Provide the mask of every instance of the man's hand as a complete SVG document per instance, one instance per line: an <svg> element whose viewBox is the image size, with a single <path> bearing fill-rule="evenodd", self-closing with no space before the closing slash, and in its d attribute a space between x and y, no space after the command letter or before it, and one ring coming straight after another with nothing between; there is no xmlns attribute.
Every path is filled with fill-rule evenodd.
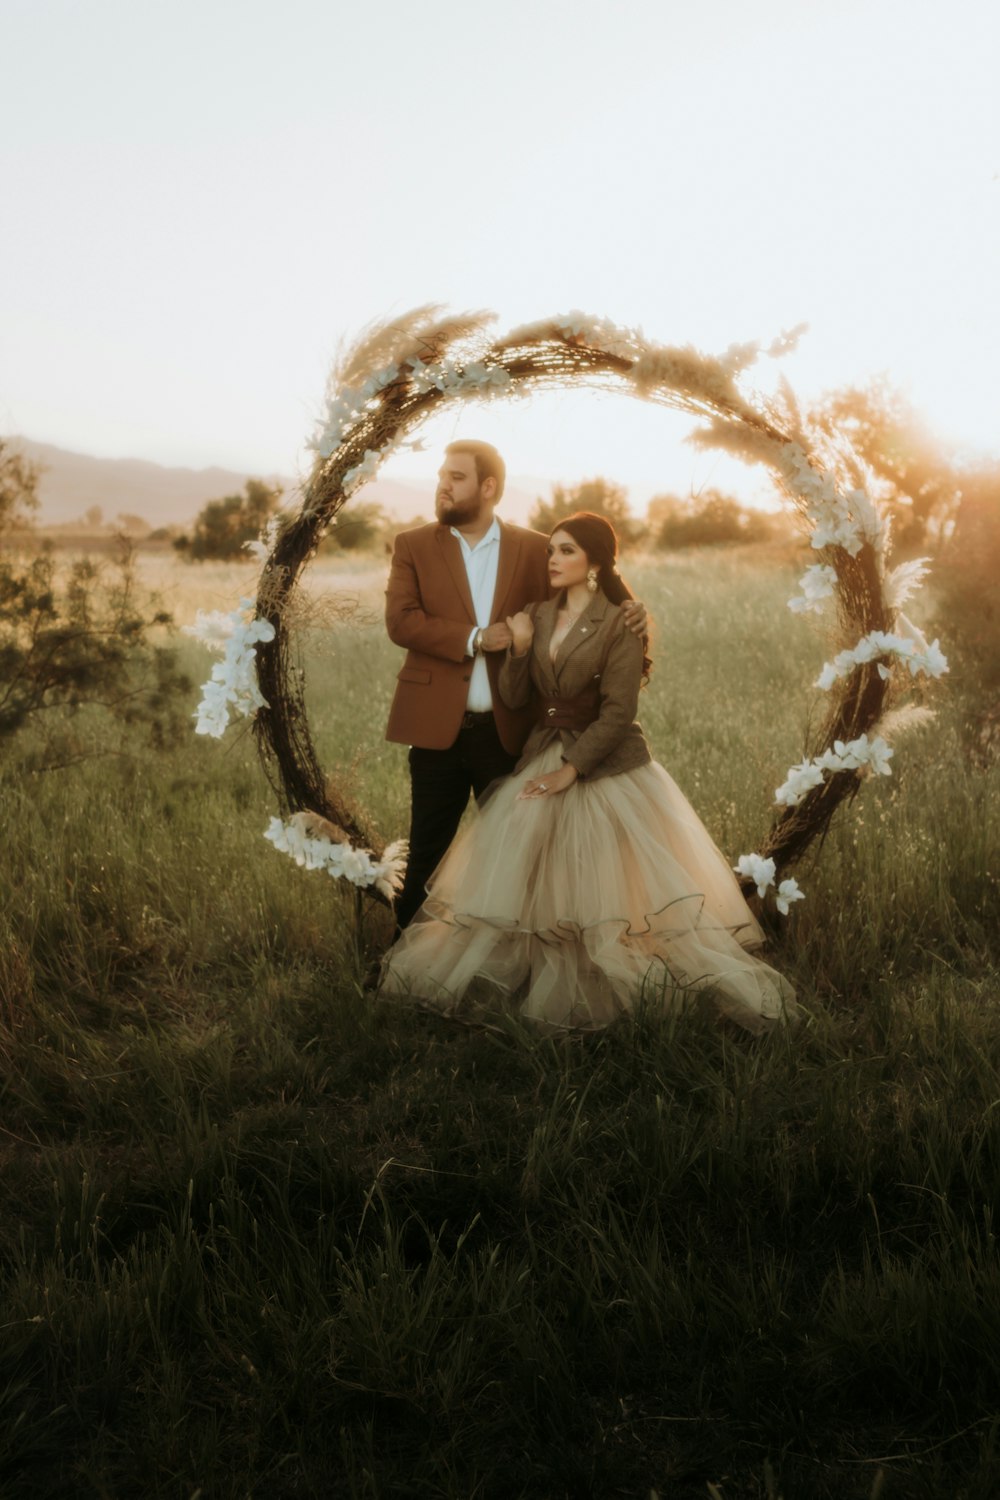
<svg viewBox="0 0 1000 1500"><path fill-rule="evenodd" d="M488 626L483 630L481 640L481 651L488 652L506 651L511 644L513 639L511 631L507 623L498 622Z"/></svg>
<svg viewBox="0 0 1000 1500"><path fill-rule="evenodd" d="M626 627L636 636L642 636L647 629L648 617L644 604L637 600L626 600L622 605L623 616Z"/></svg>
<svg viewBox="0 0 1000 1500"><path fill-rule="evenodd" d="M548 796L557 795L568 789L578 778L577 768L566 761L556 770L544 776L526 781L515 800L535 800Z"/></svg>
<svg viewBox="0 0 1000 1500"><path fill-rule="evenodd" d="M527 612L522 611L507 619L507 625L511 633L513 650L514 654L518 657L523 657L530 648L533 637L533 622Z"/></svg>

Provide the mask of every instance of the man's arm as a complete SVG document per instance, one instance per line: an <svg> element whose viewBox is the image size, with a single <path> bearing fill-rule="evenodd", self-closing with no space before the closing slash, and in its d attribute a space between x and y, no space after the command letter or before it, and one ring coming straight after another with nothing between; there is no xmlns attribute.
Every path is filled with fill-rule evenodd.
<svg viewBox="0 0 1000 1500"><path fill-rule="evenodd" d="M532 686L530 676L531 647L534 631L534 616L536 605L530 602L523 611L513 617L509 617L506 623L511 638L511 645L501 665L498 677L498 688L500 696L507 707L514 709L525 707L531 698Z"/></svg>
<svg viewBox="0 0 1000 1500"><path fill-rule="evenodd" d="M386 594L385 622L389 637L396 645L445 660L460 663L469 656L470 630L474 635L475 627L470 627L468 620L455 620L432 615L425 610L411 550L405 534L396 537Z"/></svg>

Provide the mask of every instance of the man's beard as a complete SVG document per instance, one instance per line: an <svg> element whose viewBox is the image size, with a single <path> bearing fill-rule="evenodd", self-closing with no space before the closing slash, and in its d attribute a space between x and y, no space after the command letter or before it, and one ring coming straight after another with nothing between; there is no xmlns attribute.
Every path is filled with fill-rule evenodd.
<svg viewBox="0 0 1000 1500"><path fill-rule="evenodd" d="M436 497L436 511L439 521L443 524L458 526L476 521L479 517L482 509L482 500L477 497L463 501L456 501L449 497Z"/></svg>

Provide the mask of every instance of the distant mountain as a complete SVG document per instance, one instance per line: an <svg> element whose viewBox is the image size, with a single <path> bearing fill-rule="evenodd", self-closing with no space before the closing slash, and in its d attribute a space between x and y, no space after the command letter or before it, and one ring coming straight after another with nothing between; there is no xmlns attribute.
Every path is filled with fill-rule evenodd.
<svg viewBox="0 0 1000 1500"><path fill-rule="evenodd" d="M40 504L39 523L47 527L79 521L91 507L100 507L105 521L112 521L120 514L138 515L154 527L190 524L208 501L241 491L250 476L283 486L287 503L293 502L299 481L280 476L242 473L218 467L199 469L169 467L138 459L106 459L78 453L22 437L12 437L9 443L42 469L38 489ZM433 519L433 491L431 483L376 480L365 487L358 498L381 505L385 511L406 524L419 517ZM538 495L549 493L550 481L519 479L507 487L502 504L503 517L524 525Z"/></svg>
<svg viewBox="0 0 1000 1500"><path fill-rule="evenodd" d="M217 467L202 469L176 468L136 459L105 459L77 453L17 436L9 443L42 469L38 489L40 504L39 522L43 525L58 525L79 520L90 507L99 506L108 522L122 512L141 516L155 527L173 524L184 525L191 522L207 501L242 490L249 475ZM272 476L256 476L291 487L291 482Z"/></svg>

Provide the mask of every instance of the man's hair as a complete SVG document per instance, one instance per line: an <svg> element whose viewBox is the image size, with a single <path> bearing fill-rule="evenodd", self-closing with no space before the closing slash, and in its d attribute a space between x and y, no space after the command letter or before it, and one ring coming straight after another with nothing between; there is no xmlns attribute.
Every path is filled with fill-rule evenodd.
<svg viewBox="0 0 1000 1500"><path fill-rule="evenodd" d="M487 478L493 478L496 482L496 499L499 500L504 490L506 471L504 460L494 446L485 442L473 440L456 440L445 447L446 454L455 453L473 456L476 468L477 481L480 487Z"/></svg>

